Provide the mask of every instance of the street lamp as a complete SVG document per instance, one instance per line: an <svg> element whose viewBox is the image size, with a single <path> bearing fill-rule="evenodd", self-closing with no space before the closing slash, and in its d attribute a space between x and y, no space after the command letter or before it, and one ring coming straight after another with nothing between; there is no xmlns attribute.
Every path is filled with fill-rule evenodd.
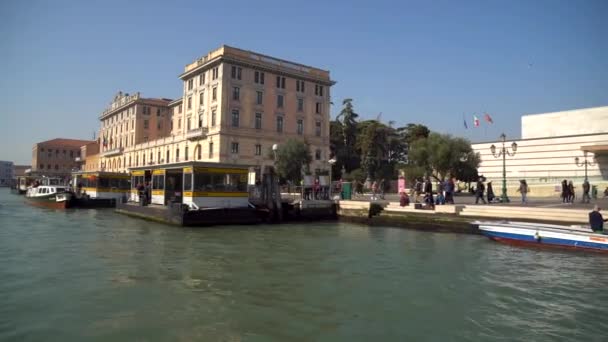
<svg viewBox="0 0 608 342"><path fill-rule="evenodd" d="M278 144L274 144L272 145L272 149L274 156L274 163L276 167L277 154L278 148Z"/></svg>
<svg viewBox="0 0 608 342"><path fill-rule="evenodd" d="M511 157L515 155L517 150L517 145L514 141L511 145L512 152L509 151L506 146L505 148L506 136L504 133L500 135L502 146L496 154L496 147L493 143L490 147L491 153L496 158L500 158L502 155L503 163L503 178L502 187L501 202L506 203L510 201L507 195L506 180L506 156L508 155Z"/></svg>
<svg viewBox="0 0 608 342"><path fill-rule="evenodd" d="M580 167L584 166L585 170L585 182L589 181L588 180L588 166L595 166L595 163L591 162L587 160L587 151L584 151L584 161L582 162L581 163L579 157L575 157L575 164ZM592 158L595 159L595 158L596 157Z"/></svg>
<svg viewBox="0 0 608 342"><path fill-rule="evenodd" d="M331 201L332 197L332 173L333 165L338 161L334 158L330 159L328 161L329 165L330 163L329 174L329 198Z"/></svg>

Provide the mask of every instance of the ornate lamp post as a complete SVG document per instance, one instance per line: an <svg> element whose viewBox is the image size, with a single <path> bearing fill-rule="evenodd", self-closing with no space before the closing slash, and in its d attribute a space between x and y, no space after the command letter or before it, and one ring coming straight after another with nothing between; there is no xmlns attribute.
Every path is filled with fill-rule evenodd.
<svg viewBox="0 0 608 342"><path fill-rule="evenodd" d="M596 164L587 160L587 151L584 151L584 161L582 162L581 163L579 157L575 157L575 164L579 167L580 167L584 166L585 174L585 182L589 181L588 180L588 166L595 166Z"/></svg>
<svg viewBox="0 0 608 342"><path fill-rule="evenodd" d="M496 158L500 158L502 155L503 163L503 176L502 187L501 202L506 203L510 201L507 195L506 180L506 157L507 155L511 157L514 156L517 150L517 145L514 141L511 145L512 152L509 151L506 146L505 148L506 136L503 132L500 137L502 145L497 154L496 147L493 143L490 148L492 155Z"/></svg>
<svg viewBox="0 0 608 342"><path fill-rule="evenodd" d="M329 174L329 198L331 201L332 197L332 177L332 173L333 165L338 161L334 158L330 159L328 161L329 165L330 163Z"/></svg>

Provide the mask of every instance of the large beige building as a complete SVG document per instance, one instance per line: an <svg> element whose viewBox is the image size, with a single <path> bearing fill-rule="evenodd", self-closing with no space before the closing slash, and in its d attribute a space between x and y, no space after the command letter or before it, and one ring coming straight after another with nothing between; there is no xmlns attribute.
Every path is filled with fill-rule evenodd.
<svg viewBox="0 0 608 342"><path fill-rule="evenodd" d="M506 157L506 174L509 196L515 196L520 179L526 179L532 191L531 196L559 196L560 183L563 179L572 180L580 199L581 185L585 178L585 159L588 180L591 184L597 186L600 195L608 184L608 106L550 113L526 115L521 117L522 133L521 139L506 139L506 146L511 153L511 144L516 141L517 147L515 155ZM482 161L478 172L493 181L495 193L500 193L503 168L502 157L496 158L491 152L490 148L493 143L497 154L503 144L496 140L472 145L473 149L480 153Z"/></svg>
<svg viewBox="0 0 608 342"><path fill-rule="evenodd" d="M72 171L79 169L79 159L81 156L81 146L94 142L95 141L58 138L34 144L32 151L32 166L31 170L32 174L59 177L68 177Z"/></svg>
<svg viewBox="0 0 608 342"><path fill-rule="evenodd" d="M241 164L262 166L273 164L269 156L272 144L280 144L290 138L302 139L309 144L313 161L311 167L312 171L328 169L329 149L329 131L330 87L334 84L327 71L227 46L222 46L186 66L180 78L183 82L183 93L182 98L162 104L169 109L164 117L162 109L157 114L153 106L151 117L158 117L157 121L148 123L148 133L141 133L146 127L138 122L145 119L136 115L137 109L127 109L134 100L119 94L109 109L101 115L102 124L101 137L113 136L111 145L102 147L100 162L104 171L125 171L130 167L195 160L233 164ZM158 131L154 137L151 130Z"/></svg>

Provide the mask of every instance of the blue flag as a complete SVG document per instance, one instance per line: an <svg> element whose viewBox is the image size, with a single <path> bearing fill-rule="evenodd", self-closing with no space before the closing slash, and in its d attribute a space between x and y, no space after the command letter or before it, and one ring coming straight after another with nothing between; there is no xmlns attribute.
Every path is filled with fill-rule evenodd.
<svg viewBox="0 0 608 342"><path fill-rule="evenodd" d="M464 113L463 116L463 120L464 128L467 129L468 129L468 126L466 120L464 116Z"/></svg>

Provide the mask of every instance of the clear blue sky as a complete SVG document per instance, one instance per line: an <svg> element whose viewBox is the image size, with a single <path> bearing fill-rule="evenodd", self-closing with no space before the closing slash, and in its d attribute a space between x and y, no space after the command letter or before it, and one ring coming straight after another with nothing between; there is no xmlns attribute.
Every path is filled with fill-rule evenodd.
<svg viewBox="0 0 608 342"><path fill-rule="evenodd" d="M365 118L375 118L381 111L383 120L394 120L398 125L411 122L426 124L433 130L468 137L474 142L495 139L503 130L509 137L520 137L520 115L604 105L608 102L608 1L394 1L336 2L330 1L171 1L153 2L121 1L35 1L0 1L0 160L30 163L32 143L57 137L90 138L98 126L98 116L118 90L130 93L140 91L146 97L178 97L182 88L178 76L186 64L223 43L330 70L337 84L332 90L332 118L339 110L343 98L353 98L356 110ZM491 114L495 123L487 128L472 129L472 116L485 111ZM469 122L469 130L463 128L463 112Z"/></svg>

